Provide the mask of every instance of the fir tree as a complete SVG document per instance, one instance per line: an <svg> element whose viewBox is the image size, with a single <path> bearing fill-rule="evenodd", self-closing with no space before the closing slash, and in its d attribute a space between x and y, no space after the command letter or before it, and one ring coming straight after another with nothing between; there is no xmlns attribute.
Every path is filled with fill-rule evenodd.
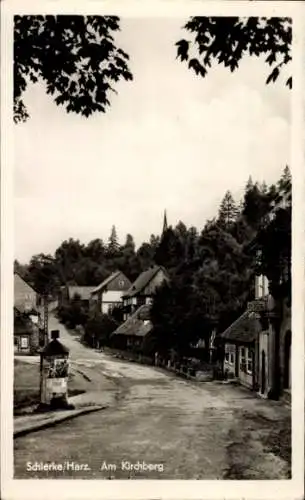
<svg viewBox="0 0 305 500"><path fill-rule="evenodd" d="M230 191L227 191L221 203L219 210L218 220L221 225L225 227L227 227L236 221L237 216L238 212L238 209L235 202L233 197Z"/></svg>
<svg viewBox="0 0 305 500"><path fill-rule="evenodd" d="M254 186L253 179L252 181L252 176L250 175L246 184L245 191L247 192L252 190Z"/></svg>
<svg viewBox="0 0 305 500"><path fill-rule="evenodd" d="M117 234L115 225L113 225L111 231L110 238L109 236L107 251L108 249L108 254L109 256L113 256L117 254L119 250L119 246Z"/></svg>

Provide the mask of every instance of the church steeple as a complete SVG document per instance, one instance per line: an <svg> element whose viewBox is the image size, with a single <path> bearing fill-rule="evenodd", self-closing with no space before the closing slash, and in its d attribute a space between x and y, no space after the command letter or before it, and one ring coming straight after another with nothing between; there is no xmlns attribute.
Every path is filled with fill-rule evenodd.
<svg viewBox="0 0 305 500"><path fill-rule="evenodd" d="M168 229L167 216L166 210L164 210L164 214L163 227L162 236L167 229Z"/></svg>

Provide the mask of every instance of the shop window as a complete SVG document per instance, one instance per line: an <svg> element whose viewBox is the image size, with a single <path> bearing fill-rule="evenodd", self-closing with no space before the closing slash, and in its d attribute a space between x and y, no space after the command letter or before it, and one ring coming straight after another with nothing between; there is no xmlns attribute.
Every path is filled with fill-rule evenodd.
<svg viewBox="0 0 305 500"><path fill-rule="evenodd" d="M252 374L253 370L253 358L252 351L249 349L247 349L247 373Z"/></svg>

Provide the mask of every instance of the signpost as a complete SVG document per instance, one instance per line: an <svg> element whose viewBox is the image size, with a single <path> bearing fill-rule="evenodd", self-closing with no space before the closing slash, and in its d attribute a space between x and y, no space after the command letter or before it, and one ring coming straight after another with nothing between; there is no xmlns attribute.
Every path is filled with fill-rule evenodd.
<svg viewBox="0 0 305 500"><path fill-rule="evenodd" d="M256 313L267 311L268 309L268 304L267 299L263 298L261 299L257 299L248 303L247 307L248 311L253 312L258 312Z"/></svg>

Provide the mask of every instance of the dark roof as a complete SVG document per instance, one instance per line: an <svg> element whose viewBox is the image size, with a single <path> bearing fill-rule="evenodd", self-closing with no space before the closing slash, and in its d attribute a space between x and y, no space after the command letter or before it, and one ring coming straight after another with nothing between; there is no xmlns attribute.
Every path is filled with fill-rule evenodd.
<svg viewBox="0 0 305 500"><path fill-rule="evenodd" d="M262 329L257 313L249 311L245 311L242 315L225 330L220 336L222 339L233 342L247 343L251 343L257 338L258 334Z"/></svg>
<svg viewBox="0 0 305 500"><path fill-rule="evenodd" d="M152 330L153 326L150 320L150 313L151 305L143 305L135 311L127 320L114 331L112 335L117 335L138 336L143 337Z"/></svg>
<svg viewBox="0 0 305 500"><path fill-rule="evenodd" d="M79 295L82 300L89 300L92 292L95 288L95 286L68 286L68 290L69 298L72 299L75 295Z"/></svg>
<svg viewBox="0 0 305 500"><path fill-rule="evenodd" d="M51 341L40 351L44 356L60 355L62 354L66 355L69 353L69 349L62 344L58 339L55 339Z"/></svg>
<svg viewBox="0 0 305 500"><path fill-rule="evenodd" d="M167 274L165 270L162 266L154 266L152 267L151 267L147 270L141 273L135 281L123 296L125 298L134 296L141 292L149 283L161 269L165 274Z"/></svg>
<svg viewBox="0 0 305 500"><path fill-rule="evenodd" d="M95 287L91 293L92 294L94 294L102 290L108 285L116 278L121 274L121 271L117 270L109 276L101 283L96 287Z"/></svg>

